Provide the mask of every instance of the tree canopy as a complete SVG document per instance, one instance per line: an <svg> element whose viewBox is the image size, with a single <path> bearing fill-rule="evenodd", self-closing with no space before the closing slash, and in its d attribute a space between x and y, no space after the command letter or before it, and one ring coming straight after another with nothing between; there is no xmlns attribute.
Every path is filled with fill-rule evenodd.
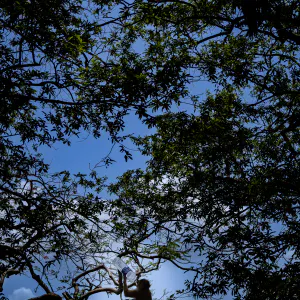
<svg viewBox="0 0 300 300"><path fill-rule="evenodd" d="M257 18L254 27L242 7L246 1L203 1L199 2L162 1L146 10L140 9L140 13L153 28L148 29L146 36L158 39L164 52L173 51L174 56L181 51L181 69L190 70L191 78L190 82L204 79L214 84L215 89L201 97L194 107L194 113L185 112L164 114L156 118L157 133L151 136L134 139L142 154L150 156L146 171L138 170L129 171L121 177L118 183L111 186L111 192L118 196L120 209L135 207L136 211L145 210L144 214L157 221L157 230L167 230L169 239L178 240L199 257L201 262L190 266L190 271L195 273L194 281L187 282L187 289L200 298L207 299L214 296L221 296L231 292L235 299L298 299L299 291L299 147L299 28L299 11L294 1L248 1L252 5L256 5ZM152 8L154 18L145 17Z"/></svg>
<svg viewBox="0 0 300 300"><path fill-rule="evenodd" d="M186 292L204 299L233 292L235 299L297 299L299 292L299 118L300 68L299 61L299 1L216 0L186 1L85 1L53 0L47 1L21 0L17 1L2 1L0 9L0 69L1 120L0 163L0 231L2 238L0 245L0 288L8 275L29 273L49 296L59 294L51 284L51 278L59 275L59 265L65 263L77 271L59 279L73 288L72 295L60 286L65 299L86 299L94 292L121 292L121 279L114 276L103 262L109 255L119 252L140 267L140 273L150 272L167 259L183 270L195 273L194 281L186 282ZM105 200L100 195L107 185L94 169L89 175L71 174L66 169L51 175L40 149L43 144L50 147L58 143L71 144L71 137L79 136L85 130L97 138L107 131L113 144L118 144L126 160L133 158L123 142L130 138L142 153L149 157L147 169L127 171L117 182L107 186L113 199ZM148 137L128 136L124 131L128 114L134 114L147 126L156 128L156 133ZM196 92L193 86L203 87L202 81L209 83L210 91ZM104 277L110 279L117 289L101 287ZM174 114L174 105L184 104L187 110ZM112 248L111 241L118 241L118 251ZM108 155L103 162L107 165L113 162ZM91 274L97 274L99 280L87 278Z"/></svg>

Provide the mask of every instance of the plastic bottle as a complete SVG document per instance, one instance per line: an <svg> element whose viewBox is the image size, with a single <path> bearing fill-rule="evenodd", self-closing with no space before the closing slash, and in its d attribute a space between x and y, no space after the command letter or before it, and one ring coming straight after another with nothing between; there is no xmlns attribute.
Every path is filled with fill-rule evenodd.
<svg viewBox="0 0 300 300"><path fill-rule="evenodd" d="M112 260L112 264L121 272L125 275L128 280L128 281L133 282L136 280L136 275L125 262L122 261L121 258L117 257Z"/></svg>

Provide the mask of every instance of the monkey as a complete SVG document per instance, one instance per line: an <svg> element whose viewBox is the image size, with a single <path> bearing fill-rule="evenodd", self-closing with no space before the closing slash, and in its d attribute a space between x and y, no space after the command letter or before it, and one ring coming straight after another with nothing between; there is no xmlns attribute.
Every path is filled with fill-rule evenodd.
<svg viewBox="0 0 300 300"><path fill-rule="evenodd" d="M137 289L133 290L129 290L127 286L126 278L126 274L124 277L124 294L126 297L130 297L135 299L138 300L152 300L152 296L150 290L149 291L150 285L149 280L143 279L138 280L137 285Z"/></svg>

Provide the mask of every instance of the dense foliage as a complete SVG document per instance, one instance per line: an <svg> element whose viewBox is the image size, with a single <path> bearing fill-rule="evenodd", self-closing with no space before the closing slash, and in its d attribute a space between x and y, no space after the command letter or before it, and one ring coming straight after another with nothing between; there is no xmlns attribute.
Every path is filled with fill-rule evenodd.
<svg viewBox="0 0 300 300"><path fill-rule="evenodd" d="M56 288L50 285L57 275L67 276L59 279L72 287L72 296L61 286L65 299L87 299L92 292L107 291L121 293L120 284L102 262L112 253L130 257L144 273L156 268L165 260L171 260L177 267L195 273L194 281L188 282L186 291L204 299L232 292L236 299L297 299L299 292L299 113L300 74L299 55L299 7L297 1L218 0L214 1L79 1L63 0L37 1L1 1L0 14L1 57L0 62L0 139L1 166L0 171L0 233L2 237L0 245L0 284L9 275L29 272L49 296ZM106 183L93 171L90 175L72 174L63 170L56 174L49 174L49 167L40 153L42 144L50 147L58 143L71 144L71 138L87 130L97 139L105 131L109 133L112 143L118 143L127 161L132 155L122 144L127 137L123 131L127 114L134 114L149 127L156 126L158 132L148 137L131 137L142 153L150 157L147 170L129 171L108 189L114 196L112 201L105 201L99 195ZM74 268L76 275L57 271L63 262ZM100 287L104 277L110 277L117 289ZM209 82L210 92L199 94L200 81ZM173 104L179 105L184 102L187 112L172 113ZM100 278L89 280L88 276L95 273ZM114 249L110 242L118 240L119 244ZM108 156L104 162L108 165L112 162ZM81 286L76 283L81 279L85 281Z"/></svg>
<svg viewBox="0 0 300 300"><path fill-rule="evenodd" d="M234 299L298 299L299 291L299 165L299 86L299 8L295 1L162 1L154 5L146 3L137 6L136 19L142 19L146 25L142 36L148 43L147 55L151 55L155 59L172 52L177 69L190 73L190 82L207 79L215 89L203 95L190 95L195 101L194 112L169 113L156 118L157 133L151 136L134 139L141 152L150 157L146 171L138 170L128 171L110 189L118 198L114 207L124 213L128 207L135 208L133 216L145 216L155 222L158 232L164 232L170 243L175 240L192 253L193 262L186 269L195 274L193 281L186 282L187 290L200 298L207 299L232 293ZM256 13L250 17L245 8L249 3ZM173 260L172 255L165 251L161 256Z"/></svg>

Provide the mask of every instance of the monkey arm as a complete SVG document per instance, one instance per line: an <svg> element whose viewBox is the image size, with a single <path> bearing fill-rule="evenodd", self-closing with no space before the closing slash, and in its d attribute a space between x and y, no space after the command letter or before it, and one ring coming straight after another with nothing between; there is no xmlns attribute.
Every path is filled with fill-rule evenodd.
<svg viewBox="0 0 300 300"><path fill-rule="evenodd" d="M136 290L129 290L127 285L126 274L124 277L124 295L128 297L136 298L138 294L138 291Z"/></svg>

